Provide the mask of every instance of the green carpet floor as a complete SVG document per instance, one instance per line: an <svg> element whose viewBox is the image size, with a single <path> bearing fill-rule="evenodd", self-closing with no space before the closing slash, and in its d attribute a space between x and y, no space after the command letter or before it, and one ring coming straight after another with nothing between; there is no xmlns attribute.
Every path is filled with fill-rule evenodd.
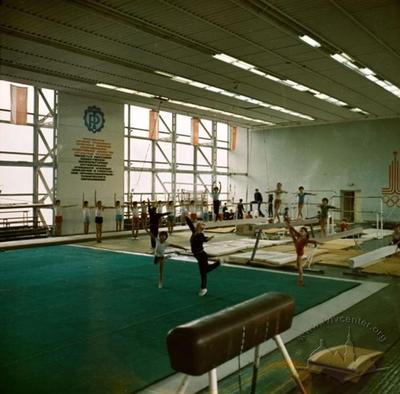
<svg viewBox="0 0 400 394"><path fill-rule="evenodd" d="M131 393L171 374L165 340L167 332L174 326L214 312L269 291L288 292L295 300L297 314L354 287L358 283L308 277L304 288L296 288L296 276L241 268L221 267L209 275L209 295L198 298L199 276L197 265L188 262L168 261L166 268L165 288L157 288L158 273L151 257L69 246L56 246L4 252L0 254L0 388L1 394L22 393Z"/></svg>

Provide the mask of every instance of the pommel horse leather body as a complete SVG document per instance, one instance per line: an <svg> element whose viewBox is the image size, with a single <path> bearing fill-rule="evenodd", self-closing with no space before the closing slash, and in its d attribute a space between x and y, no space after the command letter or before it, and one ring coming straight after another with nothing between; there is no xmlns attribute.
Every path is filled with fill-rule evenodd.
<svg viewBox="0 0 400 394"><path fill-rule="evenodd" d="M246 351L287 330L291 327L294 310L294 301L290 296L280 293L267 293L210 315L172 329L167 336L167 344L172 368L185 374L197 376L205 373Z"/></svg>

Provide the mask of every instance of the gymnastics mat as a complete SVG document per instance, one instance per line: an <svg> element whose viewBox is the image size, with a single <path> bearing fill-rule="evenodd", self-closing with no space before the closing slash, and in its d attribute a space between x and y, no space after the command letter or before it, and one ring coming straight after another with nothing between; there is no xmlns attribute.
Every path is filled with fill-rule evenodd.
<svg viewBox="0 0 400 394"><path fill-rule="evenodd" d="M165 265L164 289L158 289L158 267L154 265L152 256L139 255L74 246L52 246L3 252L0 261L0 313L1 325L0 348L0 392L17 394L36 393L134 393L174 373L171 368L165 342L168 331L173 327L218 311L270 291L285 292L295 299L296 315L357 286L357 282L308 277L306 288L297 288L295 277L282 273L226 266L221 266L209 275L207 297L197 296L200 280L197 264L169 259Z"/></svg>

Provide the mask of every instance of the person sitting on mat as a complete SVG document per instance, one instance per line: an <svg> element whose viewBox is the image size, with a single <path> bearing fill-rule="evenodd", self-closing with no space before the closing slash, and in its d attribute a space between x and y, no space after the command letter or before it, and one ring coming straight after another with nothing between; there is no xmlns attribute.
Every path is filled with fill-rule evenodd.
<svg viewBox="0 0 400 394"><path fill-rule="evenodd" d="M316 248L318 243L317 241L309 239L308 231L306 227L301 227L300 232L296 231L290 223L289 219L285 222L292 239L295 246L297 258L296 259L296 263L299 274L299 277L297 283L298 286L304 286L303 271L302 259L304 254L304 247L308 244L314 244Z"/></svg>
<svg viewBox="0 0 400 394"><path fill-rule="evenodd" d="M209 237L206 237L203 232L204 230L204 225L202 222L198 222L195 227L189 217L186 216L185 220L191 231L192 235L190 239L191 247L192 252L198 263L201 279L201 286L198 295L201 296L205 296L207 293L207 273L213 270L219 266L221 262L217 262L213 264L208 264L208 256L203 247L203 243L207 242L213 238L213 236Z"/></svg>
<svg viewBox="0 0 400 394"><path fill-rule="evenodd" d="M400 247L400 224L398 224L394 227L394 231L392 235L392 240L391 244L393 245L397 245L399 249Z"/></svg>
<svg viewBox="0 0 400 394"><path fill-rule="evenodd" d="M164 253L169 246L181 249L186 250L185 248L179 245L171 244L167 242L168 236L168 232L162 230L156 238L146 227L145 230L150 236L155 243L154 258L154 264L159 265L159 276L158 289L163 287L164 265L164 261L168 256Z"/></svg>

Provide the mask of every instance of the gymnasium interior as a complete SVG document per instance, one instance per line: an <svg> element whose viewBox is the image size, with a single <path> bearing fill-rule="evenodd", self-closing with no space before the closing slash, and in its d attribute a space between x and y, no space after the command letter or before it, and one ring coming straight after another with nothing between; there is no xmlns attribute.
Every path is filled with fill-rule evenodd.
<svg viewBox="0 0 400 394"><path fill-rule="evenodd" d="M400 2L396 0L58 0L3 0L0 4L0 388L2 394L238 393L393 394L400 392ZM168 232L167 248L160 264L154 249L151 209L157 212L157 231ZM197 233L205 235L204 250L208 259L207 287L200 281L201 263L192 246Z"/></svg>

